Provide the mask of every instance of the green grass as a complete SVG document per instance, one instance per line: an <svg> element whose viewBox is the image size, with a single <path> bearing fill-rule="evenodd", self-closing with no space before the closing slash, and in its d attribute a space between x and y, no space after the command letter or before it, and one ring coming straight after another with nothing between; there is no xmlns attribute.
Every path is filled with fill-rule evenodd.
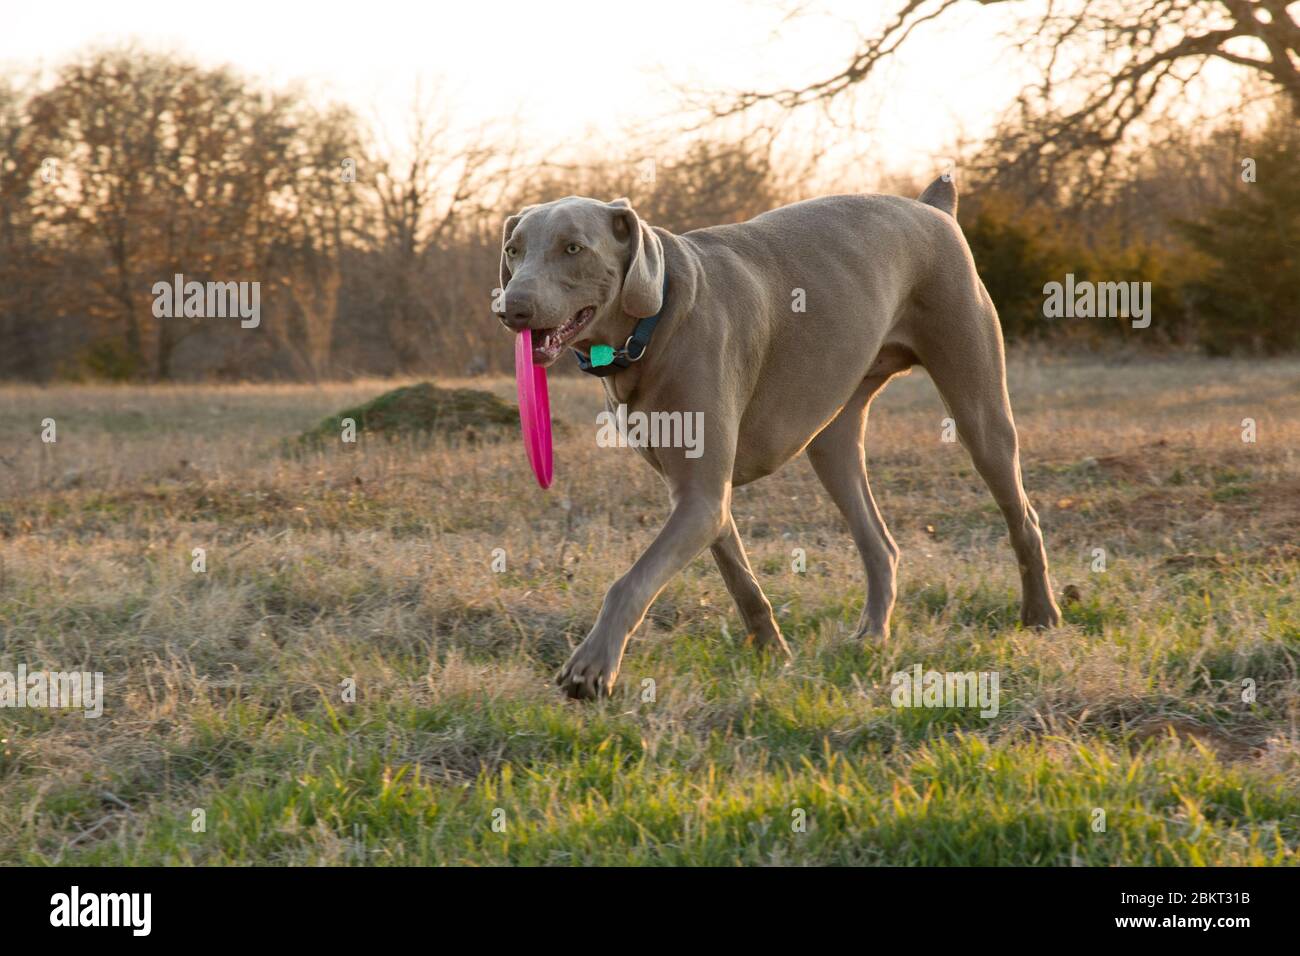
<svg viewBox="0 0 1300 956"><path fill-rule="evenodd" d="M16 446L0 483L0 666L104 671L105 716L88 721L74 711L0 710L0 864L507 864L1264 865L1300 863L1300 509L1291 499L1300 404L1295 363L1251 365L1262 402L1241 391L1233 364L1189 362L1135 368L1011 366L1032 498L1042 518L1057 587L1073 586L1062 629L1043 634L1020 629L1017 573L997 514L961 450L939 443L940 408L920 375L895 384L873 412L870 459L874 489L904 553L891 641L855 642L862 573L849 537L803 461L735 495L735 518L796 659L784 667L754 654L712 562L704 555L668 586L631 643L613 699L589 705L562 700L550 679L589 627L606 586L650 541L665 509L658 481L633 454L596 448L590 437L600 397L589 382L554 381L554 406L571 427L556 441L557 486L537 492L517 444L378 443L291 459L267 453L335 408L364 400L355 387L0 390L0 422L60 415L95 428L61 427L58 447ZM995 719L970 708L894 708L890 676L916 664L937 671L997 671L1001 694ZM1270 441L1242 447L1231 425L1250 412ZM208 572L190 572L191 548L207 548ZM224 428L208 423L211 406L233 410ZM792 573L793 547L806 550L807 573ZM507 551L506 573L490 570L496 547ZM1092 572L1093 548L1106 550L1106 572ZM1091 395L1089 415L1078 419L1078 395Z"/></svg>

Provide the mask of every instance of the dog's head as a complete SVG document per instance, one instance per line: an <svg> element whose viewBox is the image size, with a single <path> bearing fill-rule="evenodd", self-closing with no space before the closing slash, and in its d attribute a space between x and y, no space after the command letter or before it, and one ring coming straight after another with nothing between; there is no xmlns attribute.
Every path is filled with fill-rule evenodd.
<svg viewBox="0 0 1300 956"><path fill-rule="evenodd" d="M501 320L511 330L533 329L534 363L550 366L566 347L582 347L597 343L620 346L628 332L626 316L636 320L656 314L661 308L664 270L663 249L659 237L642 221L625 198L608 203L584 197L570 197L527 208L505 221L500 264L500 279L503 292Z"/></svg>

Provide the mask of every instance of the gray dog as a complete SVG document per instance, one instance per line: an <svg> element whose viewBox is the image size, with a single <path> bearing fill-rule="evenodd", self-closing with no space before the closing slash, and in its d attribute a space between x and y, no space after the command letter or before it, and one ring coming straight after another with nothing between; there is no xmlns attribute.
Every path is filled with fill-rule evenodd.
<svg viewBox="0 0 1300 956"><path fill-rule="evenodd" d="M745 554L731 511L731 489L768 475L806 448L815 472L846 519L865 566L868 588L857 636L886 639L895 596L898 550L872 498L865 465L864 438L870 401L891 378L920 363L932 377L964 444L1005 517L1021 573L1023 625L1048 628L1059 623L1037 516L1023 491L1016 432L1006 386L1000 323L955 218L957 195L953 182L940 177L916 201L900 197L847 195L795 203L739 224L703 228L679 236L644 223L625 199L608 203L574 196L527 208L505 222L501 263L501 319L510 330L534 329L534 360L545 367L572 348L584 369L602 375L608 406L626 405L629 412L703 414L703 451L647 446L637 448L668 484L673 511L652 545L608 591L594 626L560 672L557 682L574 698L609 695L630 636L670 578L709 546L754 644L787 656L789 651Z"/></svg>

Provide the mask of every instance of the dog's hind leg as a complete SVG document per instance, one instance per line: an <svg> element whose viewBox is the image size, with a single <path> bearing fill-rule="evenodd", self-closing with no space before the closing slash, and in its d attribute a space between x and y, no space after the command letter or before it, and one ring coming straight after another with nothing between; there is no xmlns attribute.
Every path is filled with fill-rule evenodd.
<svg viewBox="0 0 1300 956"><path fill-rule="evenodd" d="M866 598L857 633L858 637L888 638L890 618L896 597L896 575L899 551L885 524L872 495L866 470L864 440L870 401L892 376L891 374L872 375L865 380L845 407L809 444L807 452L816 474L847 521L864 565L867 579Z"/></svg>
<svg viewBox="0 0 1300 956"><path fill-rule="evenodd" d="M736 604L747 631L748 638L761 650L770 650L786 657L791 654L774 618L771 605L761 588L750 566L733 517L728 513L726 529L710 549L726 585Z"/></svg>
<svg viewBox="0 0 1300 956"><path fill-rule="evenodd" d="M1021 622L1026 626L1048 627L1060 624L1060 612L1053 598L1046 555L1037 515L1030 504L1023 487L1016 430L1006 385L1005 359L1001 333L995 309L976 278L976 288L962 297L957 313L941 316L942 330L930 337L918 337L916 348L920 363L927 369L956 424L957 433L1005 517L1022 580Z"/></svg>

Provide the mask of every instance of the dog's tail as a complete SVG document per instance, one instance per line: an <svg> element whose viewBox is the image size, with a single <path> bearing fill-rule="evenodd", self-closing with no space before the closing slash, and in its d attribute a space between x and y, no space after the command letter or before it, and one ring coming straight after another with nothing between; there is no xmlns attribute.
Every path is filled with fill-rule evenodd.
<svg viewBox="0 0 1300 956"><path fill-rule="evenodd" d="M958 204L958 196L954 178L951 173L945 173L930 184L918 198L921 203L927 204L955 218Z"/></svg>

